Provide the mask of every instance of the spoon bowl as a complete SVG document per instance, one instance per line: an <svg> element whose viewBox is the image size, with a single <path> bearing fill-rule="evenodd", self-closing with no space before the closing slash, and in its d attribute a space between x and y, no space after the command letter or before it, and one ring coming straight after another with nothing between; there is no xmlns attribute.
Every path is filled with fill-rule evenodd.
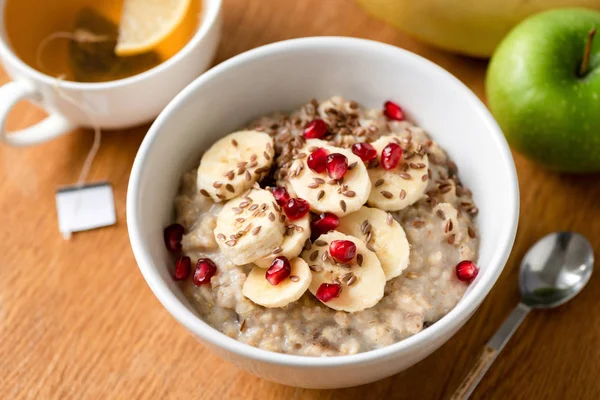
<svg viewBox="0 0 600 400"><path fill-rule="evenodd" d="M563 304L571 299L582 290L591 277L594 261L593 249L589 241L583 236L577 233L569 232L554 232L540 239L525 255L520 267L519 286L523 303L532 308L552 308Z"/></svg>

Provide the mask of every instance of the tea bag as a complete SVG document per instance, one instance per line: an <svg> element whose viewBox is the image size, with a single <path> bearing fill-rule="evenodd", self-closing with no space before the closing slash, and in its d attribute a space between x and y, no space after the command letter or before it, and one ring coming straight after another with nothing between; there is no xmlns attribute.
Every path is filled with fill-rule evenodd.
<svg viewBox="0 0 600 400"><path fill-rule="evenodd" d="M128 57L118 57L114 51L118 35L118 26L100 14L89 8L85 8L81 11L76 19L72 38L69 47L69 62L73 78L80 82L100 82L120 79L140 73L160 63L160 57L155 51Z"/></svg>
<svg viewBox="0 0 600 400"><path fill-rule="evenodd" d="M116 216L114 204L114 199L112 187L108 181L78 186L77 185L60 188L56 193L56 202L59 230L65 240L70 239L73 232L83 231L112 225L116 223Z"/></svg>

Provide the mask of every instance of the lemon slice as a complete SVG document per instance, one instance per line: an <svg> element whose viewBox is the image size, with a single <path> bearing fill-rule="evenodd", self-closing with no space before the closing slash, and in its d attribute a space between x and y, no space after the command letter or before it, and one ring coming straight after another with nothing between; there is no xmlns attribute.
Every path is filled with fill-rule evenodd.
<svg viewBox="0 0 600 400"><path fill-rule="evenodd" d="M183 22L192 0L125 0L123 6L119 28L119 34L115 51L118 56L131 56L146 52L152 49L169 36Z"/></svg>

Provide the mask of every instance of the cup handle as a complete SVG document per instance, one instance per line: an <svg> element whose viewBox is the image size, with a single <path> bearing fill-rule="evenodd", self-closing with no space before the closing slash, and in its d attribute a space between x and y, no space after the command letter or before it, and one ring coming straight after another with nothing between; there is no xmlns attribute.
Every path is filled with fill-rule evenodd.
<svg viewBox="0 0 600 400"><path fill-rule="evenodd" d="M31 84L25 81L12 81L0 87L0 140L12 146L27 146L44 142L69 132L77 126L58 113L52 113L44 120L30 127L7 134L5 127L6 120L9 113L16 103L24 99L28 99L37 101L41 101L41 93Z"/></svg>

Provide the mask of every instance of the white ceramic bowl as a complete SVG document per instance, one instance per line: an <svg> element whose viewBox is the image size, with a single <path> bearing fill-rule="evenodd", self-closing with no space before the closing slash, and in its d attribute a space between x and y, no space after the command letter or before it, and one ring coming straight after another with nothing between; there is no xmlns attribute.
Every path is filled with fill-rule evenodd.
<svg viewBox="0 0 600 400"><path fill-rule="evenodd" d="M442 345L466 322L487 295L501 272L510 252L516 232L519 204L517 177L510 151L500 129L481 101L457 79L437 65L405 50L375 42L351 38L321 37L290 40L261 47L237 56L215 67L196 80L174 99L160 115L143 141L134 163L128 189L127 218L131 244L140 269L153 292L169 312L201 342L225 359L263 378L290 385L311 388L333 388L353 386L370 382L392 375L417 363ZM168 266L172 261L163 244L163 228L173 222L173 200L184 172L197 166L201 154L221 136L238 129L253 118L279 110L294 110L314 97L322 99L338 94L369 107L379 107L388 99L398 102L408 113L409 118L428 131L458 165L460 178L471 189L480 211L477 220L480 235L479 274L457 306L443 318L420 333L386 348L350 356L320 358L286 355L265 351L239 342L213 329L200 318L169 274Z"/></svg>

